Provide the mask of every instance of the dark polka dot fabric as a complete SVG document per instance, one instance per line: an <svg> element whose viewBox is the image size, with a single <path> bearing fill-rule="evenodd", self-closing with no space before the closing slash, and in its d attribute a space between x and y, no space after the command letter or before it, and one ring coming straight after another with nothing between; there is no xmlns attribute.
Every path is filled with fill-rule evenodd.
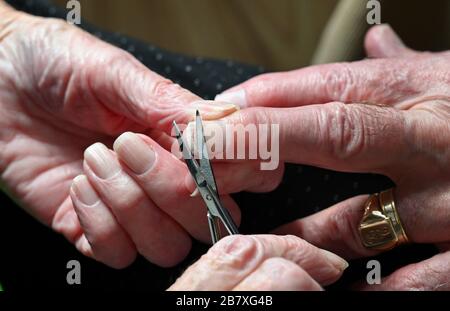
<svg viewBox="0 0 450 311"><path fill-rule="evenodd" d="M182 272L188 266L207 250L208 246L195 242L190 256L176 268L166 269L159 268L140 258L130 267L119 271L111 269L81 255L64 239L38 223L19 209L12 201L2 194L4 203L0 212L0 238L3 250L0 255L0 280L5 288L47 288L68 286L65 278L67 260L76 259L81 262L83 274L82 288L161 290L167 288ZM242 210L242 224L240 230L244 234L266 233L280 225L319 211L345 199L356 195L376 192L393 186L392 182L385 177L368 174L345 174L307 166L288 164L282 183L274 192L262 194L241 193L234 196ZM206 99L213 99L215 95L228 88L263 72L263 67L250 66L231 60L217 60L200 57L191 57L166 51L152 44L146 43L118 33L105 32L83 22L81 27L95 36L129 52L150 69L170 79ZM397 266L434 254L434 248L406 246L379 257L384 267L383 274L389 273ZM7 1L18 9L40 16L65 18L66 12L61 8L53 6L46 0ZM329 289L344 288L357 279L365 279L365 264L367 260L353 261L341 281Z"/></svg>

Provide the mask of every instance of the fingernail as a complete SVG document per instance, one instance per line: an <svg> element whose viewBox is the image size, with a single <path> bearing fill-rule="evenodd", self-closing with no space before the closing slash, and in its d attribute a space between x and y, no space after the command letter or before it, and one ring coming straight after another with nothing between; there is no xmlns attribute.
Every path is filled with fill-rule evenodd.
<svg viewBox="0 0 450 311"><path fill-rule="evenodd" d="M199 110L203 120L213 120L222 118L235 112L239 110L239 106L235 104L226 102L218 101L198 101L191 104L191 109L194 111L193 116L195 116L195 110Z"/></svg>
<svg viewBox="0 0 450 311"><path fill-rule="evenodd" d="M247 103L246 94L244 89L240 89L242 90L228 92L217 95L215 98L216 101L219 101L231 103L237 105L242 109L247 107Z"/></svg>
<svg viewBox="0 0 450 311"><path fill-rule="evenodd" d="M198 197L199 195L199 191L197 187L191 194L190 197Z"/></svg>
<svg viewBox="0 0 450 311"><path fill-rule="evenodd" d="M120 171L120 167L118 163L116 158L112 155L110 150L107 147L100 143L96 143L88 148L85 152L84 156L86 161L88 165L97 176L102 179L107 179L113 176Z"/></svg>
<svg viewBox="0 0 450 311"><path fill-rule="evenodd" d="M73 181L72 188L76 196L84 205L91 206L95 205L99 200L99 198L97 194L93 189L88 180L86 176L82 175L78 175Z"/></svg>
<svg viewBox="0 0 450 311"><path fill-rule="evenodd" d="M323 254L325 255L332 265L336 267L338 270L343 271L347 268L348 268L349 265L347 261L335 254L326 250L324 250L322 249Z"/></svg>
<svg viewBox="0 0 450 311"><path fill-rule="evenodd" d="M139 175L144 173L150 170L154 165L156 156L154 151L150 145L145 142L137 135L133 133L128 132L123 134L115 141L114 145L114 149L117 153L119 157L135 174Z"/></svg>

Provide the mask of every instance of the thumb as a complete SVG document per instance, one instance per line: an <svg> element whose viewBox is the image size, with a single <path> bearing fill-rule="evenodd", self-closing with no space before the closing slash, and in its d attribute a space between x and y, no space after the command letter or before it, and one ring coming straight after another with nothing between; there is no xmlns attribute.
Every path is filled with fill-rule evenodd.
<svg viewBox="0 0 450 311"><path fill-rule="evenodd" d="M104 73L102 79L97 76L92 81L94 91L100 100L118 114L147 128L157 129L169 133L174 120L181 124L186 124L194 118L196 109L200 111L205 120L218 119L238 110L238 107L232 104L203 100L196 95L167 79L151 71L129 54L125 52L119 51L120 56L115 59L107 70L103 70ZM99 72L99 67L93 72Z"/></svg>
<svg viewBox="0 0 450 311"><path fill-rule="evenodd" d="M388 24L382 24L384 25L375 26L370 29L367 34L365 40L365 48L368 56L372 58L391 58L405 56L415 54L415 52L404 45L402 41L394 31Z"/></svg>

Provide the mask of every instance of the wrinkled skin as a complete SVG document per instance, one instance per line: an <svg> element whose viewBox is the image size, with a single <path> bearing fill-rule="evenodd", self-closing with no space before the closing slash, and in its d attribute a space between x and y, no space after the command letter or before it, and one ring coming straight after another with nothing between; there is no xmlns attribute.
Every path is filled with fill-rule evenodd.
<svg viewBox="0 0 450 311"><path fill-rule="evenodd" d="M414 243L435 243L441 248L441 253L425 261L403 267L384 279L381 285L362 287L366 289L389 290L450 290L450 253L448 245L450 238L450 164L450 52L434 53L420 53L406 47L388 25L371 28L366 38L366 49L370 59L352 63L331 64L311 67L290 72L268 74L256 77L221 94L216 99L238 103L243 108L240 112L225 118L229 123L271 123L280 124L280 158L285 161L319 166L339 171L376 173L388 176L396 183L395 200L399 215L410 241ZM297 235L311 243L347 258L371 256L376 252L363 248L357 229L363 213L363 204L368 196L358 196L336 205L317 214L281 227L276 233Z"/></svg>
<svg viewBox="0 0 450 311"><path fill-rule="evenodd" d="M240 104L243 109L222 119L218 127L215 121L205 122L205 131L212 125L214 131L225 123L234 124L280 124L280 159L286 162L314 165L347 172L371 172L388 176L398 185L395 193L397 208L410 241L414 243L435 243L441 247L442 253L420 263L405 266L384 279L380 286L362 286L362 289L394 290L405 289L449 289L450 272L449 267L450 254L447 243L450 231L448 201L449 167L448 150L450 79L450 53L419 53L408 49L388 26L378 26L369 31L366 40L366 48L370 59L352 63L333 64L311 67L291 72L267 74L254 78L217 97L218 100ZM363 213L363 205L368 196L359 196L337 204L322 212L286 225L276 230L276 234L294 234L317 246L334 252L345 258L351 258L375 255L375 251L367 250L362 246L357 229ZM180 280L183 289L203 288L208 285L194 281L214 275L214 270L193 268L188 270ZM125 134L116 141L113 152L126 163L127 154L137 153L136 138L129 134ZM211 261L207 255L197 264L202 267Z"/></svg>
<svg viewBox="0 0 450 311"><path fill-rule="evenodd" d="M191 119L195 109L199 107L205 119L217 119L236 111L233 106L197 102L199 98L149 71L128 54L60 21L37 18L11 11L0 2L0 164L1 180L27 211L68 238L83 253L118 269L130 264L138 252L157 264L169 266L179 262L189 251L191 235L205 241L208 237L204 211L197 208L201 200L189 196L193 183L179 181L189 177L186 168L163 148L170 140L166 135L173 119L184 124ZM234 90L243 90L231 101L241 103L243 107L271 106L285 109L253 108L231 115L229 122L279 122L282 129L282 156L285 161L311 164L345 171L383 173L397 182L397 206L411 241L440 243L442 253L424 262L404 267L385 279L376 289L448 289L449 279L448 225L448 142L449 54L418 54L402 46L397 38L383 28L375 28L369 35L366 44L370 56L382 59L309 68L297 72L268 75L254 79ZM248 243L257 250L260 260L248 261L257 268L255 277L248 277L240 267L215 287L221 289L264 289L264 283L271 289L283 283L266 275L269 270L289 271L285 289L320 289L321 277L298 257L283 256L273 249L287 247L283 238L269 236L265 238L252 237L240 242L241 236L225 239L185 273L172 289L206 289L210 279L216 277L217 254L223 255L235 248L245 253ZM319 246L349 258L374 254L362 248L355 231L361 216L361 205L366 197L357 197L341 203L325 211L279 228L278 233L292 232ZM218 169L224 193L243 190L268 191L279 183L282 169L275 172L274 179L258 172L247 162L238 168L240 184L236 187L235 174L227 175L228 167ZM236 205L227 197L223 199L238 222L239 213ZM287 244L289 249L306 250L310 248L298 240ZM133 157L135 150L150 152L147 159ZM315 258L326 267L327 263L314 252L306 261ZM139 132L147 135L124 134L113 143L116 136L125 131ZM146 238L159 231L160 235L149 242ZM249 176L256 177L257 184L248 184ZM231 267L240 262L239 258L231 259ZM340 274L331 274L325 284ZM175 208L181 201L186 209ZM375 103L379 106L355 103Z"/></svg>
<svg viewBox="0 0 450 311"><path fill-rule="evenodd" d="M260 290L264 291L283 290L305 290L314 291L323 290L322 285L328 285L336 281L349 264L338 256L327 251L320 249L297 237L293 236L260 235L250 236L244 236L236 235L222 239L184 273L168 290L223 290L246 291Z"/></svg>
<svg viewBox="0 0 450 311"><path fill-rule="evenodd" d="M127 232L111 212L98 215L98 222L110 224L93 237L86 234L80 223L70 196L70 188L74 178L83 172L83 153L88 146L97 142L110 146L119 134L128 131L145 133L149 140L156 145L155 140L163 145L170 141L171 122L175 120L183 125L193 118L197 108L205 119L221 118L237 109L231 104L201 101L197 96L150 71L129 54L97 39L79 29L59 20L39 18L15 11L0 0L0 170L2 184L20 203L27 211L43 223L63 234L83 253L118 268L131 264L138 251L155 263L165 266L172 265L180 261L190 249L190 237L183 227L160 211L155 212L156 216L167 220L160 222L179 233L179 243L163 249L151 250L151 241L145 241L149 231ZM195 220L192 225L197 231L193 232L196 238L209 239L204 209L198 207L201 200L188 196L192 191L183 183L189 173L183 163L158 146L162 153L158 159L171 161L171 187L166 188L173 197L162 201L162 207L174 210L184 202L190 202L186 209ZM224 197L228 205L239 222L239 212L237 206L229 197ZM149 206L151 200L142 192L140 200ZM110 245L106 249L96 247L98 240ZM128 225L131 221L127 218L119 220ZM163 189L166 185L162 182L158 185ZM172 246L178 246L177 250L172 252Z"/></svg>
<svg viewBox="0 0 450 311"><path fill-rule="evenodd" d="M417 53L406 48L388 26L372 28L367 37L366 46L369 56L376 59L346 64L335 64L312 67L287 73L264 74L234 88L216 99L238 103L244 109L222 120L229 123L246 124L275 123L280 125L280 156L283 161L315 165L342 171L355 172L371 172L387 175L397 183L396 200L399 213L411 242L422 243L436 243L441 247L442 253L421 263L405 266L383 280L382 285L362 288L367 289L448 289L450 273L449 268L448 236L449 230L447 201L448 169L447 149L449 81L449 53ZM313 244L348 258L375 255L374 251L367 250L361 244L357 230L363 211L362 207L367 196L358 196L330 208L320 213L281 227L276 233L298 235ZM127 133L115 141L113 154L130 166L134 166L131 154L139 154L139 139L146 141L145 137ZM141 179L130 171L124 172L146 189L152 175L159 171L163 163L152 164L148 159L139 159L140 166L150 168ZM188 280L210 276L208 269L197 270L192 267L180 280ZM93 187L99 189L104 182L92 177L89 168L85 172ZM110 206L119 205L119 198L106 193L102 196ZM206 284L199 285L192 281L182 281L180 289L201 288ZM94 150L100 147L95 145L89 148ZM88 160L91 152L86 153Z"/></svg>

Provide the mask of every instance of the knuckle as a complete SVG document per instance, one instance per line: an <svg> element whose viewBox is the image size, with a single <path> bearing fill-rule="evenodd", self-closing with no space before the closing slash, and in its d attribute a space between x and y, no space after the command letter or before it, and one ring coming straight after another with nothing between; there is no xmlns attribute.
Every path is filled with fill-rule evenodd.
<svg viewBox="0 0 450 311"><path fill-rule="evenodd" d="M211 248L207 255L212 267L217 267L219 270L224 265L230 268L237 269L241 269L246 266L250 259L254 260L254 259L259 257L261 252L260 248L261 248L257 240L249 236L237 235L232 235L221 240Z"/></svg>
<svg viewBox="0 0 450 311"><path fill-rule="evenodd" d="M131 212L141 205L147 203L147 198L141 190L135 185L133 181L129 180L124 180L121 178L114 178L116 179L109 180L105 186L106 188L110 189L110 194L104 194L109 196L108 200L111 207L116 212L126 213Z"/></svg>
<svg viewBox="0 0 450 311"><path fill-rule="evenodd" d="M316 248L312 246L309 242L305 241L305 240L293 235L288 235L283 237L284 240L287 245L286 247L287 251L292 253L292 258L296 258L297 257L299 261L300 259L301 258L314 258L315 256Z"/></svg>
<svg viewBox="0 0 450 311"><path fill-rule="evenodd" d="M234 126L241 125L245 126L248 125L258 124L260 118L261 110L262 109L250 109L246 110L242 110L239 114L236 114L237 118L238 119L232 121Z"/></svg>
<svg viewBox="0 0 450 311"><path fill-rule="evenodd" d="M152 88L152 92L154 95L164 97L172 93L169 91L174 88L175 84L170 81L169 79L165 79L163 78L156 81L155 81Z"/></svg>
<svg viewBox="0 0 450 311"><path fill-rule="evenodd" d="M194 100L196 97L185 90L179 85L166 78L158 78L157 81L153 82L151 90L151 94L157 99L162 99L157 101L160 106L155 108L164 110L167 109L173 109L172 105L186 104L188 100ZM166 104L169 100L173 101L171 106ZM185 96L190 95L187 97Z"/></svg>
<svg viewBox="0 0 450 311"><path fill-rule="evenodd" d="M353 93L357 90L356 85L356 80L354 72L351 68L350 64L346 63L338 63L340 64L335 64L330 67L326 68L323 74L324 85L326 85L326 91L331 97L341 101L346 101L353 97Z"/></svg>
<svg viewBox="0 0 450 311"><path fill-rule="evenodd" d="M284 236L283 235L283 239L290 245L288 246L293 246L297 245L298 247L302 248L308 245L309 245L309 243L303 239L299 237L294 235L289 234Z"/></svg>
<svg viewBox="0 0 450 311"><path fill-rule="evenodd" d="M325 135L324 139L326 148L328 148L328 151L333 157L345 160L360 155L366 147L368 143L366 139L365 122L362 116L361 116L359 108L354 105L350 105L342 103L334 103L323 108L320 113L319 120L319 130Z"/></svg>
<svg viewBox="0 0 450 311"><path fill-rule="evenodd" d="M131 212L137 209L137 207L143 205L141 204L145 204L147 199L144 195L141 194L134 197L132 196L119 196L116 201L115 206L116 204L116 210L118 210L124 212Z"/></svg>

